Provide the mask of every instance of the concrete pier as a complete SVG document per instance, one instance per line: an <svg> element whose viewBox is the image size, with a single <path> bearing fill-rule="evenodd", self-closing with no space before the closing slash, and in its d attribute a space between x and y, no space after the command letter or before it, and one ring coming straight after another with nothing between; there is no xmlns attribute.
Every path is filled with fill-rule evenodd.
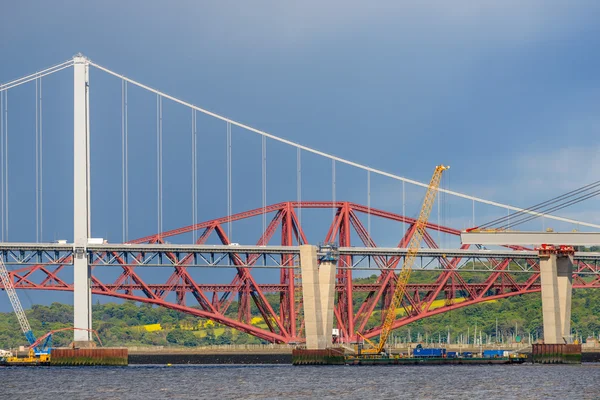
<svg viewBox="0 0 600 400"><path fill-rule="evenodd" d="M317 256L317 247L310 245L302 245L300 248L300 262L302 278L303 297L306 343L306 348L310 350L319 350L328 348L332 346L333 313L335 288L335 277L336 263L331 261L325 261L321 263L319 268Z"/></svg>
<svg viewBox="0 0 600 400"><path fill-rule="evenodd" d="M319 269L319 289L321 308L321 316L323 327L323 339L325 348L330 348L333 344L332 340L334 307L335 285L335 281L336 263L329 261L325 262L321 262Z"/></svg>
<svg viewBox="0 0 600 400"><path fill-rule="evenodd" d="M544 336L544 342L550 344L564 343L562 339L562 328L558 292L557 269L557 254L540 254L540 274L543 318Z"/></svg>
<svg viewBox="0 0 600 400"><path fill-rule="evenodd" d="M571 337L570 333L571 319L572 276L573 268L572 256L564 254L558 254L554 252L540 252L540 273L543 317L544 333L544 342L547 344L560 344L571 343Z"/></svg>
<svg viewBox="0 0 600 400"><path fill-rule="evenodd" d="M571 312L572 290L573 260L571 255L570 256L557 257L557 282L559 305L561 320L561 337L568 343L572 343L571 330Z"/></svg>
<svg viewBox="0 0 600 400"><path fill-rule="evenodd" d="M315 246L305 245L300 246L300 258L302 282L303 294L303 301L305 324L305 333L307 349L324 349L326 345L324 338L323 330L322 310L319 283L319 275L317 257L317 251Z"/></svg>

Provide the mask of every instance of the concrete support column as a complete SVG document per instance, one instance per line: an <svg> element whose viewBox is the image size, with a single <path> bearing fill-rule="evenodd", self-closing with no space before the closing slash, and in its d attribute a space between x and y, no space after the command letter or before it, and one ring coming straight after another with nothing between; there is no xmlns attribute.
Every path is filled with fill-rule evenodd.
<svg viewBox="0 0 600 400"><path fill-rule="evenodd" d="M321 308L322 312L323 332L325 348L332 347L333 318L334 312L334 306L335 286L336 282L335 277L336 267L336 263L328 261L326 262L321 262L319 269L319 284Z"/></svg>
<svg viewBox="0 0 600 400"><path fill-rule="evenodd" d="M74 328L87 329L92 329L91 292L91 271L88 261L86 248L90 232L90 222L89 207L90 203L89 140L89 69L88 60L82 56L75 56L74 61L74 250ZM91 331L75 329L74 334L74 340L77 345L84 346L91 341Z"/></svg>
<svg viewBox="0 0 600 400"><path fill-rule="evenodd" d="M303 300L306 340L306 346L308 350L321 349L325 349L332 346L333 314L334 307L336 262L324 261L319 266L317 256L317 247L309 245L302 245L300 248L300 262L302 278Z"/></svg>
<svg viewBox="0 0 600 400"><path fill-rule="evenodd" d="M543 317L544 335L544 342L547 344L552 344L565 343L562 339L562 329L558 291L557 268L557 254L540 254L540 273Z"/></svg>
<svg viewBox="0 0 600 400"><path fill-rule="evenodd" d="M571 256L559 256L557 259L557 285L559 304L561 328L561 337L568 343L572 343L571 330L571 310L572 288L573 260Z"/></svg>
<svg viewBox="0 0 600 400"><path fill-rule="evenodd" d="M315 246L307 245L302 245L300 248L300 260L303 294L303 302L305 326L306 346L307 349L325 349L325 344L323 333L322 307L321 302L319 282L319 275L317 257L317 250Z"/></svg>

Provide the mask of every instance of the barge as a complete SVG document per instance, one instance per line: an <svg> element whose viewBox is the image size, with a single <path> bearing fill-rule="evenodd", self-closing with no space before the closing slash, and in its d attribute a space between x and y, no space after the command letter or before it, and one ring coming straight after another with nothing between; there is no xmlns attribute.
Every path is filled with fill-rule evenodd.
<svg viewBox="0 0 600 400"><path fill-rule="evenodd" d="M428 357L424 358L416 357L373 356L345 356L345 365L480 365L503 364L521 364L527 361L527 356L523 354L516 354L504 357L482 357L460 358L436 357Z"/></svg>
<svg viewBox="0 0 600 400"><path fill-rule="evenodd" d="M345 348L333 348L322 350L295 349L292 353L292 365L299 365L482 365L505 364L521 364L526 362L528 358L526 354L496 350L485 351L479 356L473 357L472 353L466 352L460 354L455 352L446 352L446 349L423 348L419 345L411 355L398 354L398 355L384 353L378 354L362 354L358 352L348 354Z"/></svg>
<svg viewBox="0 0 600 400"><path fill-rule="evenodd" d="M34 350L30 349L27 355L23 357L19 357L18 355L13 355L12 352L2 351L2 354L0 356L0 366L33 366L50 365L50 354L35 354Z"/></svg>

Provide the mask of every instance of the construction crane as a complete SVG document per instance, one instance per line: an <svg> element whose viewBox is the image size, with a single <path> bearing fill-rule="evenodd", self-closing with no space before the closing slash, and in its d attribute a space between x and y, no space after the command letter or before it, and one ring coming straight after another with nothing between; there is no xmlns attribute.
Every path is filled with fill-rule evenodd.
<svg viewBox="0 0 600 400"><path fill-rule="evenodd" d="M30 351L30 358L36 357L45 359L49 359L51 343L51 336L45 336L43 341L38 341L33 333L29 322L18 297L14 286L7 269L1 257L0 258L0 279L8 296L16 315L22 331L29 343Z"/></svg>
<svg viewBox="0 0 600 400"><path fill-rule="evenodd" d="M10 277L7 268L0 256L0 279L12 305L22 330L29 344L28 349L28 357L23 357L13 356L12 353L0 350L0 364L7 365L40 365L49 364L50 360L52 343L52 337L54 333L70 330L83 330L91 332L95 334L99 344L103 345L96 331L92 329L70 327L53 330L38 338L34 335L16 292L14 285Z"/></svg>
<svg viewBox="0 0 600 400"><path fill-rule="evenodd" d="M391 331L396 315L396 309L400 304L405 292L410 276L414 262L416 258L435 199L437 194L443 171L449 169L449 166L438 165L435 169L426 193L419 216L416 222L415 230L409 244L402 268L398 276L392 301L387 310L384 322L381 329L380 339L377 345L372 342L359 333L357 333L371 345L371 348L362 350L362 353L371 354L381 354Z"/></svg>

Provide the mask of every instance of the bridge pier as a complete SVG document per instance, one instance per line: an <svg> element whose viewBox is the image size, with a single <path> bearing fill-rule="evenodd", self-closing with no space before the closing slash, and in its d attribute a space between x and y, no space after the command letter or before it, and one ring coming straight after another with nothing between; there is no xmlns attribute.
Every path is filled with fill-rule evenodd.
<svg viewBox="0 0 600 400"><path fill-rule="evenodd" d="M74 213L74 252L73 257L74 279L74 329L74 343L80 347L89 347L93 344L91 335L92 321L91 272L86 248L90 234L90 220L89 207L90 203L89 134L89 61L84 57L79 55L74 57L74 203L73 207Z"/></svg>
<svg viewBox="0 0 600 400"><path fill-rule="evenodd" d="M322 261L319 268L319 288L321 300L321 308L325 348L328 348L332 346L333 321L334 311L334 301L336 281L335 277L336 269L336 263L331 261Z"/></svg>
<svg viewBox="0 0 600 400"><path fill-rule="evenodd" d="M317 256L317 247L310 245L302 245L300 248L300 262L302 278L303 301L305 326L306 348L312 350L325 349L332 346L333 313L335 288L335 277L336 263L331 260L326 260L322 261L319 268Z"/></svg>
<svg viewBox="0 0 600 400"><path fill-rule="evenodd" d="M571 343L571 338L570 330L571 324L571 307L573 263L572 254L550 251L540 250L540 273L542 302L544 337L544 343L549 344L556 344Z"/></svg>
<svg viewBox="0 0 600 400"><path fill-rule="evenodd" d="M561 328L562 338L568 343L572 343L571 326L571 315L572 287L573 265L573 258L571 254L570 256L557 257L557 277L559 304L561 319Z"/></svg>

